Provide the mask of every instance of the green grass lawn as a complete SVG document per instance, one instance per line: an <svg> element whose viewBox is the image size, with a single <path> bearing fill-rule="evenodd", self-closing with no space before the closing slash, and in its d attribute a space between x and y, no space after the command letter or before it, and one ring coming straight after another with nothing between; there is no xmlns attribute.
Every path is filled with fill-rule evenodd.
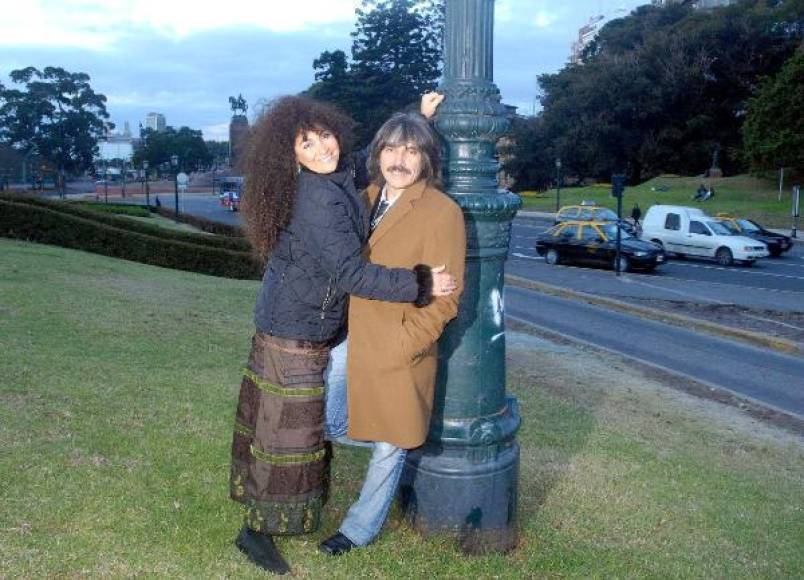
<svg viewBox="0 0 804 580"><path fill-rule="evenodd" d="M173 271L60 248L0 239L0 578L76 577L263 578L231 545L241 521L239 510L227 497L230 434L241 369L249 347L252 308L259 284ZM336 449L333 496L326 509L323 529L310 537L280 540L297 577L308 578L596 578L791 578L804 576L804 447L800 437L755 422L737 410L680 393L610 357L554 344L524 334L508 333L509 388L522 406L519 549L508 555L464 557L449 538L423 538L410 531L395 512L377 544L335 560L316 553L316 543L334 531L359 488L366 451Z"/></svg>
<svg viewBox="0 0 804 580"><path fill-rule="evenodd" d="M193 233L212 235L186 223L181 222L177 223L174 219L167 218L158 214L151 214L147 217L133 216L125 216L126 218L134 221L138 221L161 227L165 229Z"/></svg>
<svg viewBox="0 0 804 580"><path fill-rule="evenodd" d="M670 176L654 178L639 185L626 187L623 203L623 215L629 217L634 203L638 202L644 213L652 204L667 204L699 207L711 215L720 212L727 212L754 219L767 227L791 228L791 187L785 186L780 202L778 198L778 181L745 175L712 179ZM611 184L599 184L578 188L563 188L560 193L561 205L577 204L584 200L593 200L602 205L616 209L616 199L611 198ZM555 211L556 191L552 189L542 193L528 192L523 195L523 209L538 211ZM704 203L691 200L701 183L714 187L715 196Z"/></svg>

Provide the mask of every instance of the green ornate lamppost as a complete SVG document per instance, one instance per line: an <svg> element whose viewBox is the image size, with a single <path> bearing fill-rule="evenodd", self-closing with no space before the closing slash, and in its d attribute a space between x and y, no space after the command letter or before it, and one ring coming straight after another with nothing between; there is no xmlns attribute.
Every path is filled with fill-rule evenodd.
<svg viewBox="0 0 804 580"><path fill-rule="evenodd" d="M515 398L506 395L504 307L502 294L505 262L510 240L511 222L522 201L516 194L498 190L495 143L510 129L510 121L493 80L493 0L450 0L446 5L444 81L438 90L447 96L438 113L436 128L446 141L446 190L464 210L468 242L465 288L458 317L447 328L439 343L439 368L433 417L426 445L409 454L400 489L400 501L410 523L421 532L457 532L466 552L508 551L515 545L517 536L517 503L519 448L515 436L521 421Z"/></svg>

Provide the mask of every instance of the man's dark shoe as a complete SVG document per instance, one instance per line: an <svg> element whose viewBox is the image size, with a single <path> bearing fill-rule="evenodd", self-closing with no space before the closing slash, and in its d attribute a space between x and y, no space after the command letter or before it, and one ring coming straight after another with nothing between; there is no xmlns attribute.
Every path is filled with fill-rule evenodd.
<svg viewBox="0 0 804 580"><path fill-rule="evenodd" d="M341 533L338 532L319 545L319 550L324 553L331 556L338 556L347 553L353 548L358 547L351 540Z"/></svg>
<svg viewBox="0 0 804 580"><path fill-rule="evenodd" d="M272 536L253 531L245 525L241 530L235 542L238 549L246 555L249 560L259 567L279 575L283 575L290 572L290 568L275 545Z"/></svg>

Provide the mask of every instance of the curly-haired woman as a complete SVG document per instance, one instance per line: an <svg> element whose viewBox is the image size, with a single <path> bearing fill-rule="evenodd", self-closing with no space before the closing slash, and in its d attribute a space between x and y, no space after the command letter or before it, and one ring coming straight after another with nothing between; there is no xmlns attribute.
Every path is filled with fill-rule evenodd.
<svg viewBox="0 0 804 580"><path fill-rule="evenodd" d="M449 274L422 264L412 270L387 268L368 263L362 255L369 231L368 213L353 184L353 169L341 153L350 150L351 120L330 106L304 97L292 96L276 99L263 113L254 128L245 161L246 184L242 207L248 238L267 264L255 311L256 331L240 391L233 438L230 495L246 507L245 523L235 543L256 565L282 575L290 570L275 545L271 536L307 533L318 529L321 506L326 500L329 453L323 438L324 385L323 376L331 347L343 339L348 293L371 299L427 305L433 296L450 294L456 282Z"/></svg>

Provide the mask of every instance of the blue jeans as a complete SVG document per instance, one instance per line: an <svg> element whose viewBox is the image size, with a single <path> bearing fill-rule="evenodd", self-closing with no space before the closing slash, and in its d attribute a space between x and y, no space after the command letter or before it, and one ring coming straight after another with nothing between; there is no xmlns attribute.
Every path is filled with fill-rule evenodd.
<svg viewBox="0 0 804 580"><path fill-rule="evenodd" d="M329 364L325 372L326 393L325 404L325 432L328 439L336 443L372 447L372 454L359 498L350 508L340 527L339 531L357 545L362 546L371 542L379 533L386 519L397 489L407 451L385 442L362 442L349 439L346 434L348 429L348 408L346 372L347 340L331 350Z"/></svg>

